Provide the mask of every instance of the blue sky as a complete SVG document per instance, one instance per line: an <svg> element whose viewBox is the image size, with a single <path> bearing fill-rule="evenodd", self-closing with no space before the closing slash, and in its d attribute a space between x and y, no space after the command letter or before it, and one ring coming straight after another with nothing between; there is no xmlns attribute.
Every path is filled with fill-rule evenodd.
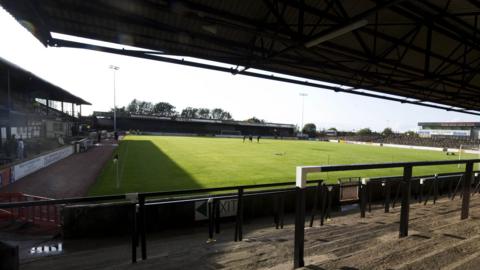
<svg viewBox="0 0 480 270"><path fill-rule="evenodd" d="M82 107L82 111L87 114L93 111L103 111L113 107L113 73L108 67L113 64L120 67L117 76L117 106L125 105L134 98L154 102L164 101L172 103L179 110L188 106L212 108L219 107L231 112L235 119L242 120L255 116L270 122L301 124L302 100L298 93L306 93L304 109L304 123L315 123L318 128L335 127L342 130L356 130L366 127L379 131L388 126L396 131L417 130L417 122L434 121L480 121L478 116L449 112L441 110L364 97L315 88L206 70L171 64L79 49L57 48L46 48L0 7L0 36L7 38L0 43L0 56L91 102L94 105Z"/></svg>

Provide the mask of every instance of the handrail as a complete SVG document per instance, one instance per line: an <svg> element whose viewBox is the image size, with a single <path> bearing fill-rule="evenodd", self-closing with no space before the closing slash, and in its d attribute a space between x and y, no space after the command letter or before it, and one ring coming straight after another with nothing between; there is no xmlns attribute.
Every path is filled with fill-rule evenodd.
<svg viewBox="0 0 480 270"><path fill-rule="evenodd" d="M106 201L123 200L127 200L127 194L117 194L115 195L83 197L79 197L59 199L34 201L10 203L0 203L0 209L6 209L19 207L36 206L58 204L66 204L77 203ZM138 197L141 198L160 196L183 195L198 193L204 193L220 191L225 191L243 189L261 188L270 187L278 187L290 185L294 186L295 182L282 182L278 183L274 183L254 185L250 185L232 186L215 188L197 189L180 190L156 192L150 192L138 193ZM318 183L324 180L308 180L308 184ZM166 198L167 201L170 198Z"/></svg>
<svg viewBox="0 0 480 270"><path fill-rule="evenodd" d="M35 201L20 202L10 203L0 203L0 208L5 209L21 207L34 206L50 205L57 204L68 204L72 203L91 202L110 201L126 199L126 195L124 194L122 195L112 195L102 196L82 197L78 197L62 199L41 200Z"/></svg>
<svg viewBox="0 0 480 270"><path fill-rule="evenodd" d="M398 168L408 166L414 167L425 166L448 165L459 164L476 163L480 162L480 159L465 159L461 160L453 160L431 161L403 162L385 163L360 164L340 165L309 166L301 166L296 168L303 168L307 172L330 172L341 171L362 170L375 169L394 168Z"/></svg>
<svg viewBox="0 0 480 270"><path fill-rule="evenodd" d="M408 228L412 175L413 167L446 165L459 164L466 164L465 169L463 185L463 192L461 212L461 220L465 219L469 217L470 194L471 182L473 174L473 165L480 162L480 159L465 159L461 160L425 161L364 164L335 165L313 166L299 166L296 168L297 198L297 205L295 217L294 264L294 268L304 267L304 240L305 218L305 194L304 189L306 186L306 180L309 173L325 172L348 171L393 168L403 168L403 178L393 180L399 182L402 196L400 215L400 220L399 237L404 237L408 236ZM364 217L366 190L366 183L361 183L360 188L362 193L361 200L361 217Z"/></svg>
<svg viewBox="0 0 480 270"><path fill-rule="evenodd" d="M293 185L296 183L291 181L289 182L272 183L264 184L259 184L232 186L212 188L198 189L177 190L171 191L151 192L139 193L139 196L151 197L154 196L165 196L185 194L202 193L233 190L238 190L239 188L246 189L274 187ZM306 184L311 184L320 182L323 180L308 180Z"/></svg>
<svg viewBox="0 0 480 270"><path fill-rule="evenodd" d="M210 211L216 208L214 204L220 200L229 199L237 199L237 218L235 232L235 241L242 241L243 205L243 198L253 196L273 195L279 193L296 192L294 267L303 267L303 254L305 219L305 189L314 188L321 189L322 180L306 180L308 173L317 172L326 172L391 168L403 168L404 172L402 177L397 177L393 179L385 179L386 182L400 181L402 194L400 221L400 237L408 236L408 222L410 198L410 191L412 180L412 167L460 164L465 164L462 211L461 219L467 218L469 206L471 179L473 175L473 163L480 163L480 159L467 159L462 160L425 161L366 164L307 166L297 167L297 186L283 189L257 190L243 193L248 189L258 189L271 187L294 186L294 182L287 182L252 185L245 185L211 188L179 190L101 196L69 198L61 199L11 203L0 203L0 209L5 209L19 207L94 202L123 200L129 202L132 207L133 214L132 251L132 262L136 262L136 251L139 235L142 259L146 260L146 207L151 205L191 202L208 199ZM360 185L362 217L364 217L366 185L363 181ZM211 192L236 190L236 193L207 194ZM201 194L200 196L187 198L181 196L191 194ZM146 201L148 197L163 197ZM214 221L210 215L210 226ZM317 182L318 186L307 185ZM175 196L181 195L175 198L165 196Z"/></svg>

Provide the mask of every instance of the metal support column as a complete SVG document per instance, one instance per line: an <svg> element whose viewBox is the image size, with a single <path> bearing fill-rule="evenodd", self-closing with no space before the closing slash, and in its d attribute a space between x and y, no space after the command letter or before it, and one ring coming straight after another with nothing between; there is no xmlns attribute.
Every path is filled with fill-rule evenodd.
<svg viewBox="0 0 480 270"><path fill-rule="evenodd" d="M366 184L360 183L359 187L360 191L360 206L361 218L365 218L366 207L367 199L367 195Z"/></svg>
<svg viewBox="0 0 480 270"><path fill-rule="evenodd" d="M244 192L243 188L239 188L238 191L237 211L236 221L235 234L234 241L242 241L243 237L243 192Z"/></svg>
<svg viewBox="0 0 480 270"><path fill-rule="evenodd" d="M132 229L131 227L132 232L131 252L131 259L132 263L136 263L137 261L137 250L138 236L137 217L137 207L136 203L133 203L132 206L133 206L132 215Z"/></svg>
<svg viewBox="0 0 480 270"><path fill-rule="evenodd" d="M315 215L317 211L318 202L321 190L321 186L322 182L319 182L315 190L314 197L313 205L311 214L310 225L308 226L312 227L314 227L313 226Z"/></svg>
<svg viewBox="0 0 480 270"><path fill-rule="evenodd" d="M385 197L384 208L384 212L387 213L389 212L390 204L391 187L389 181L385 181L383 182L385 189Z"/></svg>
<svg viewBox="0 0 480 270"><path fill-rule="evenodd" d="M410 191L411 187L412 167L407 165L404 169L403 178L400 184L401 184L402 192L401 210L400 217L400 230L399 235L400 237L404 237L408 236L409 209L410 203Z"/></svg>
<svg viewBox="0 0 480 270"><path fill-rule="evenodd" d="M139 196L139 216L140 224L139 229L140 231L141 249L142 260L146 260L147 258L146 245L146 220L145 197L143 196Z"/></svg>
<svg viewBox="0 0 480 270"><path fill-rule="evenodd" d="M305 219L305 192L304 188L297 187L296 194L296 201L295 224L295 228L294 251L294 268L299 268L304 266L304 241Z"/></svg>
<svg viewBox="0 0 480 270"><path fill-rule="evenodd" d="M468 218L469 216L470 193L471 184L473 167L473 162L468 162L466 165L463 184L463 192L462 203L461 218L462 220Z"/></svg>

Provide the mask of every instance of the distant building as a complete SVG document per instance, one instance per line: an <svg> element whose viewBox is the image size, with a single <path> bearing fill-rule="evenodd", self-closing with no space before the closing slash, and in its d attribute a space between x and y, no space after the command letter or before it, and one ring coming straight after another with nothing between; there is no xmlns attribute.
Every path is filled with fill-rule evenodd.
<svg viewBox="0 0 480 270"><path fill-rule="evenodd" d="M420 128L417 134L421 137L428 138L448 138L469 139L473 140L479 138L480 126L480 122L421 122L417 124Z"/></svg>
<svg viewBox="0 0 480 270"><path fill-rule="evenodd" d="M49 145L44 140L54 140L60 137L68 137L73 135L72 131L78 122L78 117L81 113L81 105L90 105L90 103L45 80L14 64L0 57L0 163L7 163L11 158L13 149L8 144L13 138L17 139L21 138L27 141L28 148L32 150L33 148L41 150L44 146ZM75 112L75 106L79 107Z"/></svg>
<svg viewBox="0 0 480 270"><path fill-rule="evenodd" d="M325 135L328 136L336 137L338 136L338 132L335 130L329 130L331 129L325 131Z"/></svg>

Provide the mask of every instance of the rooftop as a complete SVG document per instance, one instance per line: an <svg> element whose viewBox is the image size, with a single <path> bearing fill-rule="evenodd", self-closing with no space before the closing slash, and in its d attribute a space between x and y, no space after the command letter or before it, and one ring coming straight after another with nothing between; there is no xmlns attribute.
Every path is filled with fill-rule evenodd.
<svg viewBox="0 0 480 270"><path fill-rule="evenodd" d="M30 97L73 103L79 105L90 105L92 104L74 95L60 87L53 84L19 66L0 57L0 70L7 70L10 76L10 84L14 91L23 91L28 93Z"/></svg>
<svg viewBox="0 0 480 270"><path fill-rule="evenodd" d="M420 122L419 121L418 126L430 126L449 127L480 127L480 122Z"/></svg>
<svg viewBox="0 0 480 270"><path fill-rule="evenodd" d="M0 5L10 13L46 46L61 46L90 49L217 70L231 73L277 80L342 92L467 113L476 114L480 112L480 91L479 54L477 18L480 13L480 4L473 0L437 0L413 1L401 0L379 1L317 1L313 0L295 1L246 0L242 1L203 0L167 1L114 1L46 0L40 4L33 0L0 0ZM112 49L54 38L51 33L59 33L153 50L149 52L138 50ZM191 57L229 64L230 67L192 61L181 57ZM260 70L293 76L297 78L273 76L253 70ZM338 86L321 84L317 81L333 83Z"/></svg>

